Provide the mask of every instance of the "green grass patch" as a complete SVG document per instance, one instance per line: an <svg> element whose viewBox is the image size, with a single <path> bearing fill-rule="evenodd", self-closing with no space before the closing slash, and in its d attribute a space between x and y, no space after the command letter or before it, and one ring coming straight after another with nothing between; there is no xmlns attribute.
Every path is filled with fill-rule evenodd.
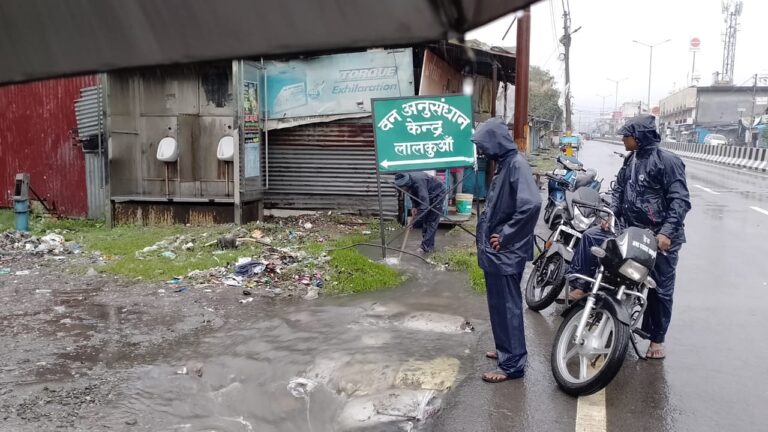
<svg viewBox="0 0 768 432"><path fill-rule="evenodd" d="M332 295L360 293L395 287L406 279L397 271L384 264L374 262L360 253L354 248L332 251L330 263L332 284L326 288L328 293Z"/></svg>
<svg viewBox="0 0 768 432"><path fill-rule="evenodd" d="M360 243L370 243L375 242L375 232L369 235L360 234L362 233L346 235L332 242L331 249L339 249L329 251L330 280L333 282L326 288L328 293L332 295L340 295L360 293L395 287L405 280L405 276L396 270L384 264L373 261L359 252L353 245Z"/></svg>
<svg viewBox="0 0 768 432"><path fill-rule="evenodd" d="M15 219L13 211L9 209L0 209L0 232L4 232L13 229L15 226Z"/></svg>
<svg viewBox="0 0 768 432"><path fill-rule="evenodd" d="M472 249L451 249L439 252L433 256L432 260L438 263L446 265L449 270L466 272L468 276L470 285L477 293L485 294L486 289L484 275L478 264L476 251Z"/></svg>

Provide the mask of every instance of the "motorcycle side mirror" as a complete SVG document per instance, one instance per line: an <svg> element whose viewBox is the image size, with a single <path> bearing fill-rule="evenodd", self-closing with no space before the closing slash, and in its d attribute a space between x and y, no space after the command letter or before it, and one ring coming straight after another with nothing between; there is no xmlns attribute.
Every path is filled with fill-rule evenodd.
<svg viewBox="0 0 768 432"><path fill-rule="evenodd" d="M607 255L606 254L605 250L599 247L595 246L594 246L590 248L591 253L595 256L599 258L603 258Z"/></svg>
<svg viewBox="0 0 768 432"><path fill-rule="evenodd" d="M651 289L655 289L657 286L656 282L650 277L647 277L645 284Z"/></svg>

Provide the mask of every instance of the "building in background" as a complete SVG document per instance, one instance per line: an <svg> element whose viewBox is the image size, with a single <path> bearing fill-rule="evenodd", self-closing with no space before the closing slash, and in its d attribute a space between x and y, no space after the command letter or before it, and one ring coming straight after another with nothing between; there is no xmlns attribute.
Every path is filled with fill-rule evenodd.
<svg viewBox="0 0 768 432"><path fill-rule="evenodd" d="M93 182L92 187L99 189L102 185L98 184L100 177L88 169L90 158L86 154L94 155L93 141L79 141L75 104L81 97L81 90L94 87L97 83L97 76L90 75L11 85L0 86L0 207L11 207L15 174L23 172L30 173L30 184L37 196L32 199L40 200L56 214L73 217L95 216L99 218L104 203L95 197L89 202L89 182ZM88 114L99 116L97 111ZM100 156L92 158L98 162Z"/></svg>
<svg viewBox="0 0 768 432"><path fill-rule="evenodd" d="M737 145L754 145L751 126L768 108L768 86L728 86L718 85L703 87L689 87L673 93L661 100L660 127L664 136L683 142L692 142L703 143L705 136L711 134L719 134L725 136L729 143Z"/></svg>

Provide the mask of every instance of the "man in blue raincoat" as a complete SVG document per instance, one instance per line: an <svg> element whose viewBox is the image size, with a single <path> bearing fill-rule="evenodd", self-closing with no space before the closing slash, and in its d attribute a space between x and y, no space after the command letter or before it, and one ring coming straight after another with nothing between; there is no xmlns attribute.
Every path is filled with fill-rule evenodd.
<svg viewBox="0 0 768 432"><path fill-rule="evenodd" d="M415 221L421 221L423 236L419 252L423 254L428 254L434 252L435 242L435 237L443 211L443 203L445 195L445 186L436 178L423 172L413 172L409 173L396 173L394 182L395 186L404 190L414 197L412 212Z"/></svg>
<svg viewBox="0 0 768 432"><path fill-rule="evenodd" d="M533 258L534 232L541 206L541 196L528 162L519 152L506 126L501 119L493 118L479 125L472 139L479 153L491 160L497 161L497 168L488 192L484 212L479 216L476 233L479 266L484 270L491 324L496 350L485 354L488 358L497 360L499 371L485 373L482 378L487 382L496 383L512 379L520 378L524 375L527 357L522 310L522 298L520 284L525 264Z"/></svg>
<svg viewBox="0 0 768 432"><path fill-rule="evenodd" d="M649 291L648 302L641 329L649 334L651 343L646 356L651 359L663 359L665 355L664 342L671 318L678 252L686 240L684 230L684 219L691 207L685 172L685 165L677 155L659 148L660 137L657 131L654 116L644 115L630 119L620 130L626 150L632 152L625 160L623 166L618 173L612 199L611 209L619 220L619 226L632 226L650 229L656 234L659 251L651 275L658 287ZM599 246L612 235L608 230L607 224L586 231L575 252L569 273L593 275L597 268L597 261L590 251L591 246ZM574 283L574 289L569 296L569 300L574 301L584 296L589 287L579 281Z"/></svg>

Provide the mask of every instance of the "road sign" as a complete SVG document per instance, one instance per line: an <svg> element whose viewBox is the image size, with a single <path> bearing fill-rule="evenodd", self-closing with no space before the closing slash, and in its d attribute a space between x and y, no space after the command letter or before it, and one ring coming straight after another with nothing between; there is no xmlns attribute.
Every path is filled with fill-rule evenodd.
<svg viewBox="0 0 768 432"><path fill-rule="evenodd" d="M470 166L474 161L474 151L471 139L473 129L471 97L462 95L447 95L443 96L372 99L375 144L377 152L377 168L383 172L423 170Z"/></svg>
<svg viewBox="0 0 768 432"><path fill-rule="evenodd" d="M689 46L691 51L697 51L699 50L701 41L700 40L698 37L693 37L690 41L690 42Z"/></svg>

